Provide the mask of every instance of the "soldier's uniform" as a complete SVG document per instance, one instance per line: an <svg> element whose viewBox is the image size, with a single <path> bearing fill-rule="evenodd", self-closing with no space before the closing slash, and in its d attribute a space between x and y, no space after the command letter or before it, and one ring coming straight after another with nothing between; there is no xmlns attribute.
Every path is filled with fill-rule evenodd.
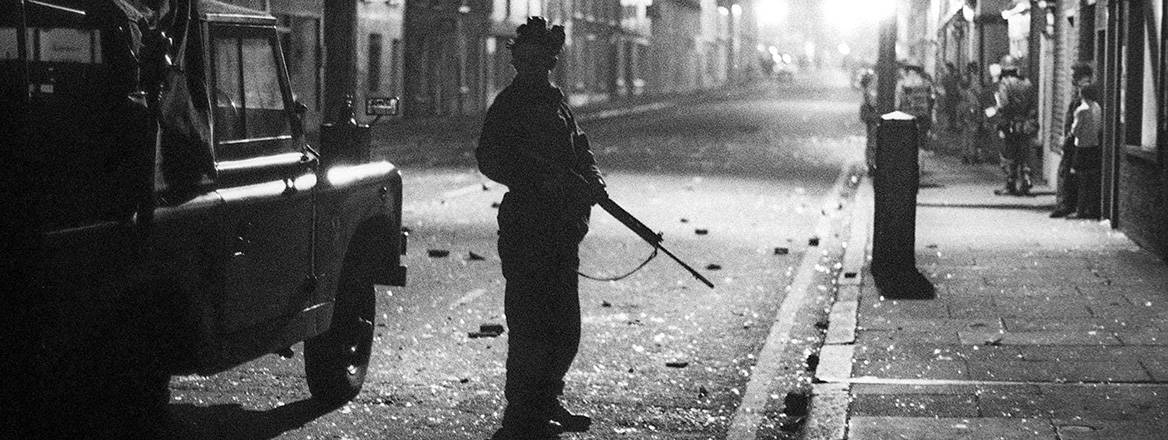
<svg viewBox="0 0 1168 440"><path fill-rule="evenodd" d="M1001 154L1003 170L1006 176L1006 192L1013 194L1027 194L1032 184L1030 164L1033 159L1033 140L1037 133L1037 109L1032 85L1029 80L1015 76L1004 75L999 83L997 99L1001 121L1000 130L1003 135L1003 142Z"/></svg>
<svg viewBox="0 0 1168 440"><path fill-rule="evenodd" d="M578 128L561 91L545 82L524 82L518 76L495 100L488 110L476 154L481 173L508 187L498 211L499 234L498 247L505 279L505 312L510 334L506 370L504 426L537 426L548 423L551 411L562 410L557 398L565 388L563 378L576 355L580 338L580 310L578 294L578 246L587 231L591 205L587 186L556 168L568 168L602 185L594 157Z"/></svg>
<svg viewBox="0 0 1168 440"><path fill-rule="evenodd" d="M920 133L918 137L920 141L919 148L928 150L932 131L932 114L935 101L935 90L931 80L914 71L906 74L896 85L896 106L898 110L911 115L915 117Z"/></svg>

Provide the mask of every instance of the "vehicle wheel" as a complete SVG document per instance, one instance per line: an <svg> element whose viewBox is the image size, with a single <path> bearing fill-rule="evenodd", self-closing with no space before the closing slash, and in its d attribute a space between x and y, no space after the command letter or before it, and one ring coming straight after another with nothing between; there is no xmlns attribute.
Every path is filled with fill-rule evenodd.
<svg viewBox="0 0 1168 440"><path fill-rule="evenodd" d="M339 404L349 401L357 395L363 384L370 360L376 305L373 285L369 270L357 270L358 273L344 273L339 287L329 331L305 341L305 367L308 385L313 398L329 404Z"/></svg>

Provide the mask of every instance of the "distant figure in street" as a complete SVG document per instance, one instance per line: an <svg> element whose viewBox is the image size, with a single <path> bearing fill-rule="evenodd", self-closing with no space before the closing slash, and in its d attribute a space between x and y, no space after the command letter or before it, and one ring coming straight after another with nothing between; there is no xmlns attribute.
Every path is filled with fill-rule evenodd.
<svg viewBox="0 0 1168 440"><path fill-rule="evenodd" d="M1006 179L1006 187L994 191L998 195L1029 195L1032 185L1030 164L1034 158L1033 141L1038 132L1037 109L1035 95L1031 82L1020 75L1017 67L1012 65L1004 65L1001 70L1001 78L997 89L995 113L1000 117L998 125L1002 140L1001 163Z"/></svg>
<svg viewBox="0 0 1168 440"><path fill-rule="evenodd" d="M901 76L896 85L895 92L895 105L898 110L911 115L915 117L919 130L920 149L928 150L932 126L932 114L935 101L935 91L932 81L919 65L911 62L902 67Z"/></svg>
<svg viewBox="0 0 1168 440"><path fill-rule="evenodd" d="M875 168L875 159L876 131L880 116L877 106L877 87L876 74L870 70L867 70L861 74L860 81L860 87L862 94L862 101L859 114L860 120L866 125L866 135L865 162L868 168L870 176Z"/></svg>
<svg viewBox="0 0 1168 440"><path fill-rule="evenodd" d="M942 92L942 103L941 108L945 118L946 125L945 129L950 132L956 132L960 130L958 123L960 114L959 110L962 104L963 98L962 76L960 71L954 63L950 62L946 62L945 67L945 72L941 78Z"/></svg>
<svg viewBox="0 0 1168 440"><path fill-rule="evenodd" d="M1078 63L1072 67L1073 95L1066 111L1064 123L1064 138L1059 152L1062 156L1058 171L1056 207L1049 216L1053 218L1064 217L1076 211L1076 205L1079 198L1078 193L1078 185L1075 174L1071 173L1074 166L1076 148L1074 135L1072 130L1076 111L1082 103L1081 89L1093 83L1094 79L1092 66L1087 63Z"/></svg>
<svg viewBox="0 0 1168 440"><path fill-rule="evenodd" d="M986 118L984 112L985 107L992 105L992 96L986 97L981 82L981 71L977 62L970 62L967 66L965 76L962 81L961 88L962 98L958 107L960 136L962 143L962 162L968 164L978 164L985 160L985 145L992 140L990 136L991 130L986 129Z"/></svg>
<svg viewBox="0 0 1168 440"><path fill-rule="evenodd" d="M581 333L581 321L578 288L579 244L587 232L593 198L605 196L603 183L587 140L576 124L562 92L549 82L549 74L556 64L565 38L563 26L551 26L541 17L531 17L517 29L517 37L507 43L517 75L489 107L475 154L482 174L509 187L498 212L499 233L498 248L506 283L504 305L509 332L505 392L507 403L501 426L492 439L539 439L555 437L561 431L587 431L591 423L590 417L569 413L558 400L564 389L564 378L578 350ZM585 176L587 183L566 174L567 169Z"/></svg>
<svg viewBox="0 0 1168 440"><path fill-rule="evenodd" d="M1078 186L1076 212L1068 215L1067 218L1096 219L1100 218L1101 132L1102 110L1098 103L1100 92L1097 85L1092 84L1084 87L1080 90L1081 99L1079 107L1075 110L1071 132L1074 137L1075 143L1072 172Z"/></svg>

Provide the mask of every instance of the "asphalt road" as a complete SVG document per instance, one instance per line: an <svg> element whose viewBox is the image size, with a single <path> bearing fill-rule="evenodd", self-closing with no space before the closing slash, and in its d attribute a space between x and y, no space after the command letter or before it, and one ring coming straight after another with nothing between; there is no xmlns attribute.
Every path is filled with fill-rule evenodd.
<svg viewBox="0 0 1168 440"><path fill-rule="evenodd" d="M583 439L687 439L724 438L749 380L749 374L804 253L819 251L809 244L836 179L847 164L862 157L862 127L857 121L856 92L840 87L766 84L704 101L688 101L661 111L585 122L613 198L665 236L665 244L718 285L709 290L662 255L622 282L580 281L584 334L580 354L567 378L566 405L594 416L592 432L562 436ZM171 383L172 432L176 438L385 439L486 439L497 427L503 405L502 393L507 337L468 339L483 323L503 323L503 283L496 248L495 204L506 189L483 178L469 167L405 168L405 225L412 230L406 262L410 268L408 287L379 290L377 331L370 372L362 393L351 403L339 408L321 408L310 402L299 349L292 360L270 355L218 375L174 377ZM607 277L633 268L652 250L601 210L594 209L592 230L581 246L582 272ZM431 257L427 250L449 250L448 257ZM793 354L792 365L802 364L805 351ZM815 335L809 324L802 334Z"/></svg>

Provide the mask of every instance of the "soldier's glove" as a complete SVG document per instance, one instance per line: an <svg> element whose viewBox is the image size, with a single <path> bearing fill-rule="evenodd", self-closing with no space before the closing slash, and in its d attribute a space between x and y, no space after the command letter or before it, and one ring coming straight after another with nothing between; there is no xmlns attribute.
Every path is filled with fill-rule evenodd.
<svg viewBox="0 0 1168 440"><path fill-rule="evenodd" d="M606 188L606 184L601 176L584 176L584 182L577 179L575 187L577 199L583 201L587 201L590 205L594 205L600 200L609 198Z"/></svg>

